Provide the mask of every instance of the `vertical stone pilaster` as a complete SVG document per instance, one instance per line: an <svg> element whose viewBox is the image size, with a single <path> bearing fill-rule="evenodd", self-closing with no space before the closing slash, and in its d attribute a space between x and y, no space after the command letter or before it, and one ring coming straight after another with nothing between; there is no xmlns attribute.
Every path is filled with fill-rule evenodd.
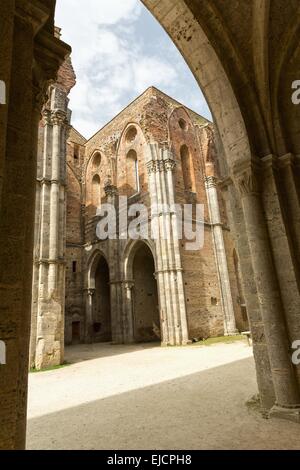
<svg viewBox="0 0 300 470"><path fill-rule="evenodd" d="M157 260L157 270L156 277L159 296L160 317L161 325L161 340L163 345L168 345L169 344L169 333L170 335L169 320L167 298L166 282L165 273L163 269L164 263L162 256L163 248L160 238L155 241ZM157 167L153 162L155 158L155 148L152 144L148 149L149 153L147 167L148 167L149 187L149 192L151 196L151 204L157 207L159 201L157 191L157 184L155 175L155 171ZM160 223L158 214L152 214L152 223L157 233L160 233Z"/></svg>
<svg viewBox="0 0 300 470"><path fill-rule="evenodd" d="M212 176L205 178L205 186L206 188L212 233L214 249L216 260L216 265L218 273L224 318L224 335L233 335L237 333L232 296L230 282L224 238L217 191L217 179Z"/></svg>
<svg viewBox="0 0 300 470"><path fill-rule="evenodd" d="M256 284L254 277L251 257L242 208L240 196L231 178L227 178L221 183L224 190L227 209L227 213L230 218L230 227L234 234L239 257L242 261L240 265L244 293L252 339L253 351L256 367L256 373L261 405L263 414L267 414L275 402L274 388L269 358L268 348L266 342L265 333L258 300Z"/></svg>
<svg viewBox="0 0 300 470"><path fill-rule="evenodd" d="M66 174L65 170L66 162L66 134L69 124L67 112L68 99L67 93L53 85L50 90L50 97L48 107L44 109L43 148L39 156L39 163L38 182L41 187L36 214L37 223L39 232L35 234L35 244L39 246L35 254L35 265L39 265L39 275L35 277L33 288L33 296L37 301L32 310L32 323L33 327L31 335L31 364L38 369L61 364L64 357L64 324L65 290L65 196Z"/></svg>
<svg viewBox="0 0 300 470"><path fill-rule="evenodd" d="M299 421L300 400L299 391L294 368L291 361L289 340L287 332L281 294L269 240L269 236L262 201L259 173L261 169L259 165L247 163L235 168L235 182L240 191L248 241L250 250L254 276L262 319L264 324L264 329L269 356L276 399L276 404L272 411L274 415L281 412L285 415L292 414L295 419Z"/></svg>
<svg viewBox="0 0 300 470"><path fill-rule="evenodd" d="M124 295L123 302L125 310L124 321L124 343L127 344L134 343L135 339L134 338L134 323L133 300L133 295L134 281L125 280L123 284L123 288Z"/></svg>
<svg viewBox="0 0 300 470"><path fill-rule="evenodd" d="M295 256L297 260L298 266L300 266L300 203L297 177L297 173L299 170L299 161L300 157L297 157L291 154L287 154L278 158L278 168L284 188L284 197L285 207L289 221L289 226L293 240L295 244Z"/></svg>
<svg viewBox="0 0 300 470"><path fill-rule="evenodd" d="M121 344L125 342L125 327L124 323L125 319L124 311L123 298L122 283L119 278L119 267L116 261L119 257L119 252L120 248L118 240L109 239L105 242L108 244L108 255L110 271L110 290L111 312L112 340L114 344ZM107 203L114 207L117 214L118 202L118 192L117 187L113 184L111 176L107 174L107 178L104 185L104 189L107 201Z"/></svg>
<svg viewBox="0 0 300 470"><path fill-rule="evenodd" d="M0 336L7 343L7 365L1 369L0 380L0 449L11 450L24 449L26 436L27 392L31 306L35 194L36 182L37 133L41 109L46 97L45 93L59 66L65 55L69 52L69 48L57 41L44 28L51 14L49 6L29 0L25 2L4 1L0 4L0 34L1 40L0 65L1 79L6 80L7 102L4 113L0 112L0 238L2 248L0 254L0 295L1 299Z"/></svg>
<svg viewBox="0 0 300 470"><path fill-rule="evenodd" d="M157 270L156 274L157 278L160 303L162 339L162 344L178 345L187 344L188 340L188 333L185 300L183 284L181 260L178 240L177 225L177 215L174 209L174 185L172 173L175 167L175 162L168 149L161 149L155 144L150 144L149 149L147 165L148 169L151 200L151 204L155 209L152 215L152 222L156 227L157 235L155 241L157 256Z"/></svg>
<svg viewBox="0 0 300 470"><path fill-rule="evenodd" d="M280 168L278 164L278 160L274 155L270 155L262 159L263 187L262 196L270 240L272 248L273 256L280 288L281 297L287 322L287 329L290 343L300 338L300 296L298 286L300 279L299 266L297 260L297 244L295 249L290 242L291 234L294 228L297 232L297 218L299 222L299 205L297 209L295 198L290 194L289 201L292 205L291 210L291 218L294 222L291 227L287 227L286 222L286 216L283 210L284 201L286 198L286 193L281 200L279 188L281 182L280 175ZM288 179L291 186L290 191L294 193L293 182L288 168L285 168L289 173ZM300 385L300 366L298 370L299 383Z"/></svg>
<svg viewBox="0 0 300 470"><path fill-rule="evenodd" d="M89 288L85 290L86 305L85 326L85 343L89 344L93 342L93 333L92 329L93 321L93 298L95 293L95 289Z"/></svg>
<svg viewBox="0 0 300 470"><path fill-rule="evenodd" d="M183 271L180 252L177 213L175 209L175 195L173 175L176 167L175 161L172 158L167 158L164 163L164 167L166 172L166 179L169 204L170 204L171 230L173 246L173 261L175 270L174 274L175 296L175 303L178 309L178 324L180 325L179 332L179 344L187 344L188 340L188 334L187 313L186 309L184 288ZM170 157L170 155L166 156Z"/></svg>

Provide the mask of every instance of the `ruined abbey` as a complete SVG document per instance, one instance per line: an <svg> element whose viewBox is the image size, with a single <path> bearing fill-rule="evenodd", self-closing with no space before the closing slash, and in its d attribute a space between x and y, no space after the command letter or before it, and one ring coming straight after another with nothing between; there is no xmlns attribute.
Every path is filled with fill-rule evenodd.
<svg viewBox="0 0 300 470"><path fill-rule="evenodd" d="M182 55L203 92L213 115L215 126L153 87L147 90L87 142L73 127L68 94L75 84L75 75L70 62L71 47L62 41L54 23L56 0L1 0L0 5L0 342L6 356L0 367L0 449L24 449L26 438L28 379L28 365L39 369L63 362L65 344L102 341L120 344L153 340L165 345L180 345L209 336L233 334L249 328L252 338L257 389L263 416L300 422L300 363L293 361L293 352L300 339L300 145L299 64L300 6L297 0L142 0L143 4L165 30ZM108 203L115 208L119 218L124 210L122 196L127 196L128 209L141 201L148 208L157 202L172 208L174 204L203 204L204 247L196 252L186 249L190 240L177 240L177 211L163 209L148 216L156 221L158 237L140 240L122 237L127 228L117 223L117 238L101 240L96 233L103 216L99 211ZM193 402L187 393L189 410L200 420ZM230 407L237 397L231 394L226 414L235 417ZM192 210L191 221L195 228L201 219ZM225 405L215 400L215 415ZM171 235L167 242L162 234L167 226ZM245 401L241 393L237 406L243 408ZM176 348L153 349L168 352Z"/></svg>
<svg viewBox="0 0 300 470"><path fill-rule="evenodd" d="M76 81L70 60L60 68L58 82L49 90L49 100L44 109L39 131L39 141L35 237L31 353L31 367L43 368L62 363L64 356L64 344L99 342L125 343L159 341L164 345L184 345L189 342L213 336L228 335L248 329L247 313L244 305L238 259L229 226L225 203L218 187L219 179L217 140L213 124L153 87L147 90L90 139L86 140L71 124L71 113L68 108L68 93ZM131 239L118 225L115 239L98 240L97 225L100 219L99 210L106 202L116 209L118 220L136 204L143 204L147 209L160 202L161 208L158 214L149 213L149 219L158 218L158 237ZM204 241L198 247L189 249L188 240L177 236L178 214L167 209L175 205L191 207L190 219L195 229L202 224ZM200 221L196 211L196 204L202 204L203 210ZM162 228L170 226L170 237L164 237Z"/></svg>

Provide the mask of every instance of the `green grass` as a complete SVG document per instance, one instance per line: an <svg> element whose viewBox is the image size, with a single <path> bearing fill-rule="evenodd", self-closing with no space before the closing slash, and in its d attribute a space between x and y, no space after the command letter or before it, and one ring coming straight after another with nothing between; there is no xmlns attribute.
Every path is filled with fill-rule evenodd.
<svg viewBox="0 0 300 470"><path fill-rule="evenodd" d="M35 373L46 372L54 370L56 370L67 367L67 366L71 365L70 363L66 362L63 363L63 364L55 366L53 366L39 370L34 368L31 368L29 371L29 373Z"/></svg>
<svg viewBox="0 0 300 470"><path fill-rule="evenodd" d="M237 335L229 336L225 336L213 337L203 340L196 341L188 344L185 346L170 346L172 345L164 346L163 347L179 347L181 348L184 347L195 347L210 346L216 344L223 344L227 343L228 344L233 343L239 341L247 341L246 337L244 335L238 334Z"/></svg>
<svg viewBox="0 0 300 470"><path fill-rule="evenodd" d="M241 335L235 335L231 336L224 336L208 338L208 339L195 342L192 343L191 346L208 346L220 343L233 343L237 341L246 340L245 336Z"/></svg>

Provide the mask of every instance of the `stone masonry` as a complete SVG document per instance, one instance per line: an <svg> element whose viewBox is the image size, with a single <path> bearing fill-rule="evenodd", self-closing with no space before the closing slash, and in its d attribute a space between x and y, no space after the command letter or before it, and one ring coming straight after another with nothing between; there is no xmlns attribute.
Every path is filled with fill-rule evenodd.
<svg viewBox="0 0 300 470"><path fill-rule="evenodd" d="M67 146L67 252L65 329L66 344L110 340L118 344L139 341L161 340L162 344L185 344L190 340L235 333L248 328L247 315L243 306L243 296L234 241L228 227L225 205L218 187L218 166L214 128L211 123L152 86L88 141L72 127ZM119 196L127 196L128 208L134 203L143 203L149 208L156 201L167 204L204 204L204 247L196 251L186 250L186 240L176 240L176 213L163 213L158 216L158 231L163 230L163 223L171 227L171 240L163 240L163 235L156 241L109 240L99 241L96 235L96 227L99 220L95 212L104 202L112 202L119 212ZM147 276L147 267L152 261L152 272ZM100 287L107 283L107 290Z"/></svg>

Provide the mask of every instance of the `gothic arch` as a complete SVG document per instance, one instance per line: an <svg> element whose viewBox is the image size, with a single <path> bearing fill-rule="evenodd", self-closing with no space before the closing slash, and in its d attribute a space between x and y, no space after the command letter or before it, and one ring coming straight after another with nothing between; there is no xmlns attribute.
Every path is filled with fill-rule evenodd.
<svg viewBox="0 0 300 470"><path fill-rule="evenodd" d="M145 191L146 193L148 182L148 175L146 170L145 157L145 153L146 139L142 129L139 125L133 122L129 122L124 128L119 141L117 152L117 178L120 195L125 195L129 197L134 196L138 193ZM134 158L130 158L135 154L136 154Z"/></svg>
<svg viewBox="0 0 300 470"><path fill-rule="evenodd" d="M191 119L191 117L188 110L183 106L179 106L174 109L173 109L168 118L168 127L169 139L170 137L170 130L171 124L173 119L177 121L178 124L181 129L186 131L191 129L193 130L194 129L194 125ZM187 125L186 130L185 128L184 130L182 126L180 126L180 121L184 121Z"/></svg>
<svg viewBox="0 0 300 470"><path fill-rule="evenodd" d="M251 150L245 123L243 116L230 81L213 45L208 38L204 30L196 19L191 10L183 0L162 0L158 2L151 0L141 0L166 31L183 56L196 79L207 101L222 140L227 166L232 169L234 164L242 160L251 161Z"/></svg>
<svg viewBox="0 0 300 470"><path fill-rule="evenodd" d="M155 267L155 271L157 270L157 266L156 253L154 242L151 240L129 240L123 253L122 262L124 277L125 280L132 280L133 264L134 257L141 244L145 244L150 250L152 254L154 261Z"/></svg>
<svg viewBox="0 0 300 470"><path fill-rule="evenodd" d="M124 255L124 260L125 286L131 285L130 302L130 306L127 311L131 319L130 323L132 324L133 337L136 342L155 341L161 340L161 318L159 292L159 288L156 274L157 268L153 242L146 240L135 240L127 245Z"/></svg>
<svg viewBox="0 0 300 470"><path fill-rule="evenodd" d="M87 271L87 285L88 289L95 289L95 277L97 268L100 261L103 257L109 268L109 264L107 258L105 254L102 250L98 249L93 252L93 253L90 257L87 263L88 268Z"/></svg>

